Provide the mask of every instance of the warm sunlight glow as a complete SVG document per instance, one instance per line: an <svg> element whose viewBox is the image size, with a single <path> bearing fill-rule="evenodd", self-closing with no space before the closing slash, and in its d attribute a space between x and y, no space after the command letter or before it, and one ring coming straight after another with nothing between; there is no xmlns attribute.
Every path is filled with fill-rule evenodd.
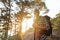
<svg viewBox="0 0 60 40"><path fill-rule="evenodd" d="M32 18L24 18L22 24L22 32L26 32L25 31L32 27L33 22L34 18L33 13L31 17Z"/></svg>

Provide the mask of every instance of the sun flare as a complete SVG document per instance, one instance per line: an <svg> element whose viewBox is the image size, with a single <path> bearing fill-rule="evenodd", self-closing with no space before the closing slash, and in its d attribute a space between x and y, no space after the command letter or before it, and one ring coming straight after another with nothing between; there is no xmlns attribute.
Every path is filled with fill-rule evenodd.
<svg viewBox="0 0 60 40"><path fill-rule="evenodd" d="M22 32L24 32L30 28L32 28L34 18L34 14L31 18L24 18L22 24Z"/></svg>

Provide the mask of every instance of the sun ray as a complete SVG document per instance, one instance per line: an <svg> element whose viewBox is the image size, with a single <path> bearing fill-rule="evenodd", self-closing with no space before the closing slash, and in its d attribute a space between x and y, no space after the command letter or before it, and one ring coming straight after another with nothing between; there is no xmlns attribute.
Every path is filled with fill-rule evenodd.
<svg viewBox="0 0 60 40"><path fill-rule="evenodd" d="M24 18L22 24L22 32L24 32L30 28L32 28L32 26L34 18L34 14L30 14L32 15L31 18Z"/></svg>

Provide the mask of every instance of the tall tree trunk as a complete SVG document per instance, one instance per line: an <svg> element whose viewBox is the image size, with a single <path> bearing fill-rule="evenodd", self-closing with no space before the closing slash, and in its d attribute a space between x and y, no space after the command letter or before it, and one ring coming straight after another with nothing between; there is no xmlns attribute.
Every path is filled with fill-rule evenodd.
<svg viewBox="0 0 60 40"><path fill-rule="evenodd" d="M35 31L34 29L34 40L39 40L39 31L36 25L36 29L34 26ZM35 16L35 22L38 21L39 17L39 11L40 10L36 9L34 14ZM36 22L36 24L37 24L37 23ZM35 25L35 24L34 23L34 25Z"/></svg>

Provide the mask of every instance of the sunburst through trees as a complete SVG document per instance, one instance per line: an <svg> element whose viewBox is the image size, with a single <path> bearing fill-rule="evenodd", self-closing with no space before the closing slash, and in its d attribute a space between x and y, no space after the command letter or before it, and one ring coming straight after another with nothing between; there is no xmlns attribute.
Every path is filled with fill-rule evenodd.
<svg viewBox="0 0 60 40"><path fill-rule="evenodd" d="M18 12L16 13L14 12L14 13L11 13L11 11L15 11L12 9L13 6L12 6L13 1L12 0L1 0L2 3L3 3L4 6L4 9L3 8L0 9L2 12L0 13L0 29L2 29L0 30L0 34L2 34L2 36L0 37L5 36L1 40L3 39L3 40L8 40L8 38L9 36L16 36L16 38L19 38L19 40L22 40L22 34L21 33L22 33L22 31L25 31L24 29L28 30L27 29L29 29L29 27L32 27L33 23L35 19L35 18L38 18L39 15L40 14L39 10L45 9L46 12L45 13L47 13L49 11L46 6L44 2L42 2L42 0L31 0L30 2L29 0L24 0L24 1L22 0L17 1L17 0L14 0L15 3L19 7L19 10L16 8L16 9ZM15 38L14 40L16 40ZM24 26L24 25L26 25ZM1 30L3 30L1 31ZM5 34L3 35L3 34ZM25 27L25 28L24 27ZM28 27L28 28L27 28ZM27 28L27 29L26 28ZM2 33L3 32L3 33ZM19 37L20 37L20 38Z"/></svg>

